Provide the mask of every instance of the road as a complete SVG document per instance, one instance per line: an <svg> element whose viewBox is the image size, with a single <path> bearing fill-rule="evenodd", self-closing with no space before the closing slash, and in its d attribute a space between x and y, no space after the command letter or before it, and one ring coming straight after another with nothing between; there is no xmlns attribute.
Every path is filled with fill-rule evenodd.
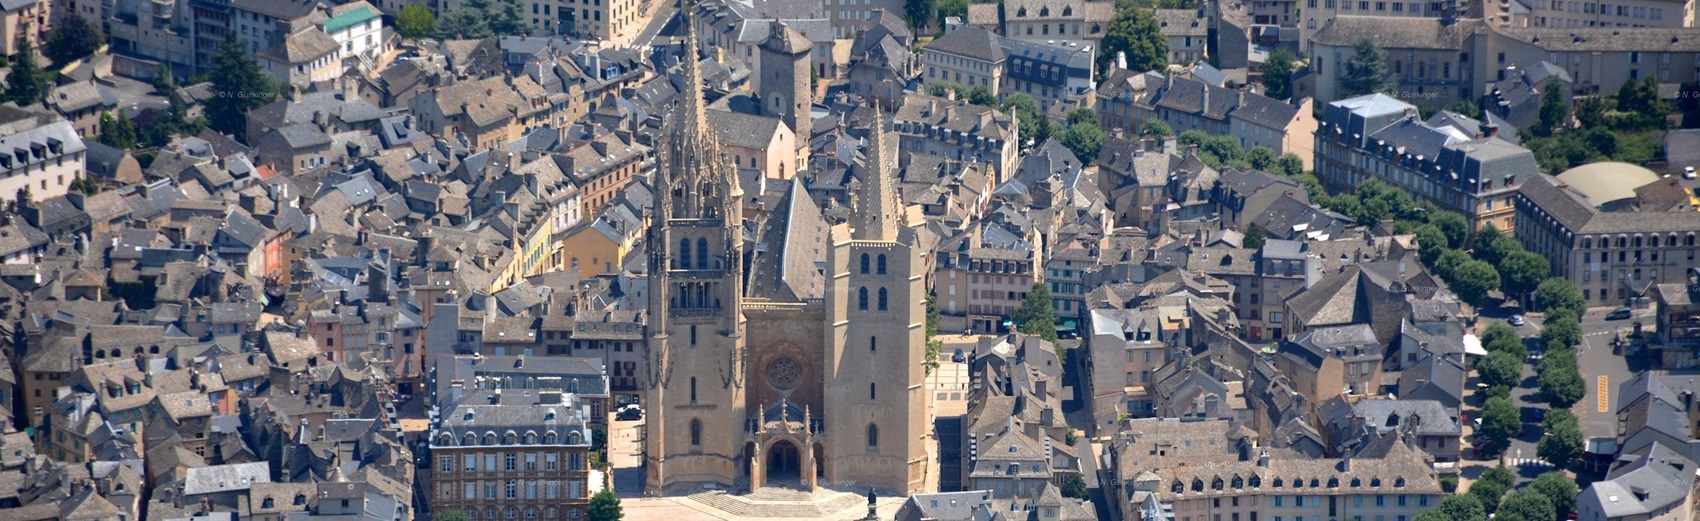
<svg viewBox="0 0 1700 521"><path fill-rule="evenodd" d="M1607 321L1603 318L1610 309L1599 309L1584 314L1580 321L1584 341L1577 347L1578 359L1589 391L1571 410L1577 416L1586 438L1615 437L1617 428L1616 422L1617 398L1614 388L1647 367L1646 361L1641 359L1628 360L1622 355L1612 353L1611 340L1618 327L1630 327L1632 320ZM1512 401L1518 405L1525 425L1522 435L1511 442L1504 456L1506 464L1517 470L1521 479L1530 479L1551 467L1539 459L1536 450L1541 434L1539 423L1547 407L1539 399L1533 364L1524 366L1522 385L1512 390ZM1542 320L1530 316L1526 324L1518 329L1531 351L1535 351Z"/></svg>
<svg viewBox="0 0 1700 521"><path fill-rule="evenodd" d="M645 14L650 17L642 30L633 38L631 46L647 49L652 48L658 35L662 33L663 28L667 27L674 19L673 13L677 10L673 0L649 0L649 4L653 12ZM667 31L671 33L676 31Z"/></svg>

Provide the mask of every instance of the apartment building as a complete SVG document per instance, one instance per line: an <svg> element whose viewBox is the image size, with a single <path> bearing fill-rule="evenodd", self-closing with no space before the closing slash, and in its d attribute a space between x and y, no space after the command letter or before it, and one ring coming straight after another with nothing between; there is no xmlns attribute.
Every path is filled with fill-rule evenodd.
<svg viewBox="0 0 1700 521"><path fill-rule="evenodd" d="M52 17L54 2L47 0L6 0L0 3L0 55L11 56L18 54L20 38L27 38L38 51L45 40L44 36L50 28L49 21Z"/></svg>
<svg viewBox="0 0 1700 521"><path fill-rule="evenodd" d="M983 223L940 244L935 264L933 292L942 314L962 318L965 327L977 332L998 332L1008 330L1003 324L1010 312L1019 307L1034 284L1042 279L1036 267L1039 253L1032 242L998 224Z"/></svg>
<svg viewBox="0 0 1700 521"><path fill-rule="evenodd" d="M1514 227L1512 200L1520 184L1540 174L1532 152L1498 135L1497 126L1443 111L1425 122L1417 117L1417 107L1380 93L1329 103L1315 138L1316 173L1321 183L1334 189L1348 190L1372 179L1409 192L1415 197L1464 216L1473 230L1490 225L1506 231Z"/></svg>
<svg viewBox="0 0 1700 521"><path fill-rule="evenodd" d="M1106 490L1110 503L1122 509L1122 519L1141 519L1142 503L1133 499L1151 496L1168 505L1175 521L1336 519L1412 519L1420 511L1438 505L1443 493L1435 472L1419 453L1392 436L1378 439L1377 446L1386 450L1345 459L1315 458L1289 450L1261 448L1253 439L1232 433L1239 428L1230 420L1185 421L1160 417L1125 421L1106 450L1119 484Z"/></svg>
<svg viewBox="0 0 1700 521"><path fill-rule="evenodd" d="M43 201L66 194L71 183L86 174L87 148L71 123L55 116L42 116L0 107L0 116L20 118L0 125L0 151L7 151L0 154L0 200L14 200L21 191L27 190L32 201Z"/></svg>
<svg viewBox="0 0 1700 521"><path fill-rule="evenodd" d="M949 160L986 162L992 164L997 185L1013 175L1019 161L1016 154L1020 142L1019 129L1014 117L990 107L969 104L965 101L918 94L906 94L902 105L893 117L893 132L899 136L900 159L905 167L911 158L920 154L943 157Z"/></svg>
<svg viewBox="0 0 1700 521"><path fill-rule="evenodd" d="M1510 25L1549 28L1606 27L1638 27L1675 28L1692 27L1695 20L1694 8L1687 2L1664 0L1620 0L1612 2L1594 2L1583 0L1534 0L1528 3L1528 13L1515 13L1524 23L1516 23L1516 19L1506 18Z"/></svg>
<svg viewBox="0 0 1700 521"><path fill-rule="evenodd" d="M1003 73L1004 84L1002 91L1006 93L1018 92L1027 94L1036 100L1040 107L1047 107L1073 96L1083 95L1095 89L1095 55L1090 47L1056 45L1001 37L998 41L1005 59L1004 63L1008 70Z"/></svg>
<svg viewBox="0 0 1700 521"><path fill-rule="evenodd" d="M970 87L984 87L994 96L999 96L1004 85L1005 65L1006 56L996 34L973 27L964 27L953 30L922 48L923 80L924 85L952 84Z"/></svg>
<svg viewBox="0 0 1700 521"><path fill-rule="evenodd" d="M1053 42L1082 47L1096 47L1096 43L1103 38L1115 13L1115 3L1106 1L1063 0L1010 0L1012 1L969 5L966 25L997 33L1015 39L1038 42Z"/></svg>
<svg viewBox="0 0 1700 521"><path fill-rule="evenodd" d="M1532 178L1515 196L1516 237L1528 250L1550 259L1555 276L1563 277L1579 287L1589 306L1614 306L1645 295L1654 284L1688 284L1689 269L1697 265L1696 255L1700 250L1700 214L1690 202L1685 189L1674 179L1662 179L1646 168L1620 163L1597 163L1580 167L1556 176L1540 175Z"/></svg>
<svg viewBox="0 0 1700 521"><path fill-rule="evenodd" d="M586 409L576 395L548 389L498 389L467 394L457 404L448 406L430 432L430 455L435 459L428 488L434 509L458 510L490 519L583 519L589 503L589 471L588 456L592 433Z"/></svg>

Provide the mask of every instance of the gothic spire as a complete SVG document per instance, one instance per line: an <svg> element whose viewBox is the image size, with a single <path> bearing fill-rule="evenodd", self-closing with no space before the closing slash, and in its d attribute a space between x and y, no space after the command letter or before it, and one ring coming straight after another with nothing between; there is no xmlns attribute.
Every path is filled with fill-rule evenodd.
<svg viewBox="0 0 1700 521"><path fill-rule="evenodd" d="M681 108L682 115L685 119L680 123L681 130L696 133L699 137L708 132L705 109L703 102L702 76L700 68L700 58L696 32L694 26L694 13L689 12L685 15L686 35L685 50L682 58L684 71L686 92L681 93L683 106Z"/></svg>
<svg viewBox="0 0 1700 521"><path fill-rule="evenodd" d="M852 240L892 241L896 239L902 211L894 186L894 157L888 147L883 114L876 103L872 129L868 133L868 142L865 146L860 183L856 196L858 200L856 204Z"/></svg>

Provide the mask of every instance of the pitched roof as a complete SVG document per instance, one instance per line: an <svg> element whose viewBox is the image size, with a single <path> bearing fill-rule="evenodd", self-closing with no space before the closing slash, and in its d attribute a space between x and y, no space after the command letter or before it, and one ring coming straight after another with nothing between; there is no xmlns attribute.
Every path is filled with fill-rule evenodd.
<svg viewBox="0 0 1700 521"><path fill-rule="evenodd" d="M1452 51L1463 48L1467 37L1486 26L1480 19L1462 19L1452 23L1445 23L1438 18L1380 17L1344 15L1334 17L1328 21L1313 35L1312 40L1320 45L1339 47L1349 47L1364 39L1372 39L1383 49L1426 49Z"/></svg>
<svg viewBox="0 0 1700 521"><path fill-rule="evenodd" d="M929 43L923 49L942 52L982 61L995 63L1004 60L1005 56L997 35L978 28L964 26L951 31L944 36Z"/></svg>

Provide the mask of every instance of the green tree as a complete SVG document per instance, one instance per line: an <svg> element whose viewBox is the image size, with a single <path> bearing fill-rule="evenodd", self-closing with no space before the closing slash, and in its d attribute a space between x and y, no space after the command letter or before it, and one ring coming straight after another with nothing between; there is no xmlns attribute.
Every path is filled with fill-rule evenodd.
<svg viewBox="0 0 1700 521"><path fill-rule="evenodd" d="M396 17L396 25L399 33L405 38L416 40L428 37L437 32L437 22L435 16L425 4L417 3L409 5L401 10Z"/></svg>
<svg viewBox="0 0 1700 521"><path fill-rule="evenodd" d="M1246 229L1242 243L1243 248L1256 250L1261 248L1264 244L1267 237L1267 232L1262 226L1252 222Z"/></svg>
<svg viewBox="0 0 1700 521"><path fill-rule="evenodd" d="M101 116L101 133L98 140L102 143L116 148L128 150L136 148L137 142L137 133L132 121L128 117L121 115L114 120L109 112L103 112Z"/></svg>
<svg viewBox="0 0 1700 521"><path fill-rule="evenodd" d="M1128 70L1137 72L1166 70L1167 65L1168 39L1162 32L1153 12L1147 9L1120 9L1112 19L1104 37L1099 44L1098 71L1109 71L1115 62L1118 53L1124 53Z"/></svg>
<svg viewBox="0 0 1700 521"><path fill-rule="evenodd" d="M1521 379L1523 360L1513 353L1501 351L1489 353L1486 357L1480 359L1476 365L1477 372L1482 382L1492 386L1503 385L1509 387L1516 387Z"/></svg>
<svg viewBox="0 0 1700 521"><path fill-rule="evenodd" d="M1081 160L1083 164L1090 164L1094 162L1105 141L1106 136L1096 123L1091 121L1072 123L1057 139Z"/></svg>
<svg viewBox="0 0 1700 521"><path fill-rule="evenodd" d="M1447 106L1445 110L1473 118L1480 119L1484 116L1481 108L1474 100L1464 99Z"/></svg>
<svg viewBox="0 0 1700 521"><path fill-rule="evenodd" d="M1549 313L1555 310L1567 310L1571 315L1578 316L1586 309L1586 300L1577 287L1567 279L1555 277L1541 282L1534 291L1534 303L1535 309Z"/></svg>
<svg viewBox="0 0 1700 521"><path fill-rule="evenodd" d="M1085 500L1088 496L1088 491L1086 482L1080 474L1076 473L1068 473L1061 488L1061 493L1064 497Z"/></svg>
<svg viewBox="0 0 1700 521"><path fill-rule="evenodd" d="M1617 96L1617 110L1634 115L1637 127L1663 127L1663 119L1672 109L1663 101L1658 92L1658 84L1655 78L1650 75L1640 81L1627 81L1621 86Z"/></svg>
<svg viewBox="0 0 1700 521"><path fill-rule="evenodd" d="M1478 336L1487 351L1492 352L1503 350L1512 344L1521 345L1517 330L1504 322L1495 321L1489 324Z"/></svg>
<svg viewBox="0 0 1700 521"><path fill-rule="evenodd" d="M1464 264L1472 261L1469 255L1460 250L1447 250L1441 254L1435 263L1435 273L1444 280L1451 280L1456 270Z"/></svg>
<svg viewBox="0 0 1700 521"><path fill-rule="evenodd" d="M590 521L619 521L623 519L624 515L620 500L611 487L607 487L593 496L589 505L587 514Z"/></svg>
<svg viewBox="0 0 1700 521"><path fill-rule="evenodd" d="M246 46L232 35L221 44L219 54L215 57L213 69L207 75L212 84L212 97L206 101L205 114L213 129L229 135L242 136L246 125L246 115L248 111L271 102L276 98L277 92L270 75L261 70L257 62Z"/></svg>
<svg viewBox="0 0 1700 521"><path fill-rule="evenodd" d="M1542 424L1543 435L1537 446L1537 453L1540 458L1550 463L1556 468L1561 470L1566 469L1581 456L1583 449L1583 436L1576 417L1568 408L1555 408L1547 412Z"/></svg>
<svg viewBox="0 0 1700 521"><path fill-rule="evenodd" d="M1454 270L1452 279L1450 283L1453 290L1462 301L1479 308L1487 302L1488 292L1498 288L1500 284L1500 276L1492 264L1478 260L1472 260L1463 263Z"/></svg>
<svg viewBox="0 0 1700 521"><path fill-rule="evenodd" d="M1487 401L1482 411L1483 421L1481 434L1493 442L1494 449L1502 451L1506 447L1506 443L1520 432L1522 425L1518 411L1509 398L1495 397Z"/></svg>
<svg viewBox="0 0 1700 521"><path fill-rule="evenodd" d="M904 17L912 32L916 34L922 34L932 23L935 8L933 0L904 0Z"/></svg>
<svg viewBox="0 0 1700 521"><path fill-rule="evenodd" d="M47 92L47 87L31 40L20 36L18 44L18 52L13 59L12 66L6 77L5 99L16 102L20 105L28 105L43 101Z"/></svg>
<svg viewBox="0 0 1700 521"><path fill-rule="evenodd" d="M1468 234L1468 227L1467 222L1461 214L1448 211L1438 211L1429 213L1428 220L1429 224L1434 225L1446 235L1449 248L1462 248Z"/></svg>
<svg viewBox="0 0 1700 521"><path fill-rule="evenodd" d="M1287 153L1282 155L1277 161L1273 172L1291 178L1296 178L1305 175L1304 169L1303 160L1295 154L1291 153Z"/></svg>
<svg viewBox="0 0 1700 521"><path fill-rule="evenodd" d="M1155 139L1163 139L1174 135L1172 128L1163 121L1155 119L1151 119L1143 122L1140 130L1140 137L1147 137Z"/></svg>
<svg viewBox="0 0 1700 521"><path fill-rule="evenodd" d="M1487 225L1477 232L1473 245L1474 254L1475 258L1496 266L1507 256L1511 253L1522 248L1517 241L1491 225Z"/></svg>
<svg viewBox="0 0 1700 521"><path fill-rule="evenodd" d="M1556 343L1568 347L1572 347L1580 343L1582 338L1580 326L1574 315L1562 312L1557 314L1549 313L1539 335L1540 343L1543 346Z"/></svg>
<svg viewBox="0 0 1700 521"><path fill-rule="evenodd" d="M1396 83L1388 68L1386 52L1372 39L1366 36L1355 44L1353 53L1344 66L1340 82L1346 98L1387 91L1393 88Z"/></svg>
<svg viewBox="0 0 1700 521"><path fill-rule="evenodd" d="M932 295L928 295L925 301L926 309L926 349L924 363L927 376L939 366L939 354L942 349L942 342L934 338L937 333L941 317L940 311L936 304L936 300Z"/></svg>
<svg viewBox="0 0 1700 521"><path fill-rule="evenodd" d="M1418 512L1412 521L1453 521L1443 512L1437 508L1430 508Z"/></svg>
<svg viewBox="0 0 1700 521"><path fill-rule="evenodd" d="M1245 153L1245 159L1254 169L1262 171L1268 171L1274 166L1278 159L1278 157L1272 149L1260 145L1254 147Z"/></svg>
<svg viewBox="0 0 1700 521"><path fill-rule="evenodd" d="M1056 319L1050 292L1044 283L1035 283L1024 299L1022 304L1011 313L1011 318L1020 333L1040 336L1052 342L1057 341L1056 326Z"/></svg>
<svg viewBox="0 0 1700 521"><path fill-rule="evenodd" d="M44 54L56 64L64 64L90 56L105 44L105 36L101 30L77 13L71 12L65 16L49 34L43 48Z"/></svg>
<svg viewBox="0 0 1700 521"><path fill-rule="evenodd" d="M1564 349L1557 352L1548 352L1542 359L1541 370L1537 376L1540 397L1554 409L1568 409L1580 400L1586 393L1586 384L1579 371L1579 367L1572 349Z"/></svg>
<svg viewBox="0 0 1700 521"><path fill-rule="evenodd" d="M955 17L966 20L968 8L970 2L967 0L938 0L936 7L936 17L941 20L951 17Z"/></svg>
<svg viewBox="0 0 1700 521"><path fill-rule="evenodd" d="M1447 251L1447 240L1443 232L1431 224L1424 224L1413 231L1417 238L1419 249L1419 258L1424 264L1432 267L1439 258L1443 252Z"/></svg>
<svg viewBox="0 0 1700 521"><path fill-rule="evenodd" d="M1555 80L1547 83L1543 87L1542 101L1539 110L1539 120L1535 127L1536 135L1550 135L1557 129L1566 124L1570 114L1568 95L1562 83Z"/></svg>
<svg viewBox="0 0 1700 521"><path fill-rule="evenodd" d="M432 521L473 521L467 513L461 510L451 510L443 510L434 512L432 516Z"/></svg>
<svg viewBox="0 0 1700 521"><path fill-rule="evenodd" d="M1551 502L1542 494L1536 491L1525 488L1511 493L1504 501L1497 512L1496 519L1508 516L1517 516L1529 521L1546 521L1555 519L1555 511Z"/></svg>
<svg viewBox="0 0 1700 521"><path fill-rule="evenodd" d="M1440 503L1439 510L1447 515L1447 519L1454 521L1484 521L1487 515L1486 510L1480 499L1473 495L1467 494L1445 496Z"/></svg>
<svg viewBox="0 0 1700 521"><path fill-rule="evenodd" d="M101 188L99 183L89 175L84 175L76 178L71 184L69 188L74 191L80 192L86 195L93 195L99 192Z"/></svg>
<svg viewBox="0 0 1700 521"><path fill-rule="evenodd" d="M1291 76L1296 68L1296 57L1283 47L1270 53L1266 59L1263 69L1263 76L1264 94L1269 97L1283 100L1291 97Z"/></svg>
<svg viewBox="0 0 1700 521"><path fill-rule="evenodd" d="M1509 490L1515 483L1515 474L1505 466L1501 465L1486 471L1471 485L1469 493L1477 498L1488 514L1495 512L1505 491Z"/></svg>
<svg viewBox="0 0 1700 521"><path fill-rule="evenodd" d="M1546 496L1554 508L1554 519L1567 519L1574 507L1579 488L1576 482L1561 470L1555 470L1546 472L1538 476L1528 485L1529 489L1537 491Z"/></svg>
<svg viewBox="0 0 1700 521"><path fill-rule="evenodd" d="M1519 248L1507 256L1498 266L1503 279L1502 286L1507 294L1525 295L1535 290L1550 274L1551 268L1548 259L1543 256Z"/></svg>

